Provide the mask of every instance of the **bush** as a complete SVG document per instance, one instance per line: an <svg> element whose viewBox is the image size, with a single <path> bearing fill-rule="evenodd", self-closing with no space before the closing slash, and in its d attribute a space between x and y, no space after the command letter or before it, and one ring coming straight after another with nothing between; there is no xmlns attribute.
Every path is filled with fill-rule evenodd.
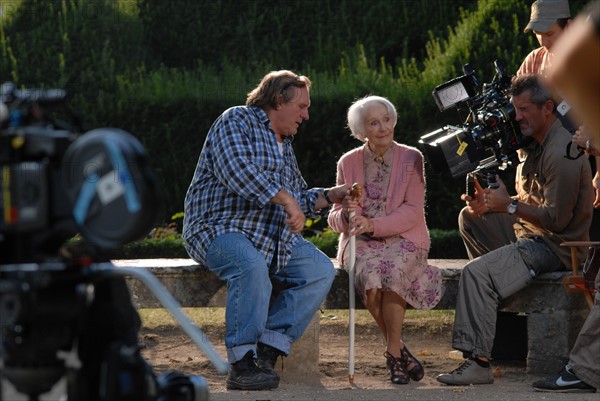
<svg viewBox="0 0 600 401"><path fill-rule="evenodd" d="M12 2L0 13L0 81L13 80L20 86L63 87L71 94L69 106L81 112L91 127L114 126L130 132L143 142L157 172L163 195L160 219L182 209L183 200L208 129L221 112L231 106L244 103L246 94L269 69L293 68L313 79L311 118L302 127L294 143L300 169L310 186L331 186L335 180L335 161L346 151L361 144L349 136L345 120L347 108L354 99L373 93L388 97L398 108L397 140L416 147L419 137L446 124L460 124L465 117L452 112L439 113L430 94L434 87L461 74L461 65L471 63L482 82L491 81L493 59L501 59L511 73L530 50L537 46L533 35L521 32L529 19L529 6L520 0L463 0L455 2L444 0L405 1L373 0L367 4L361 0L256 1L218 0L139 0L135 2L128 0L25 0ZM435 175L427 165L427 216L429 227L447 230L456 228L456 217L463 204L459 199L465 182ZM572 14L577 13L587 0L571 0Z"/></svg>
<svg viewBox="0 0 600 401"><path fill-rule="evenodd" d="M183 241L179 233L165 238L151 238L133 242L126 245L119 251L112 254L112 259L139 259L162 258L189 258L183 245ZM430 230L431 244L431 249L429 255L429 259L463 259L467 258L465 249L457 229L448 231L434 229ZM304 237L329 257L336 258L339 234L326 227L323 231Z"/></svg>
<svg viewBox="0 0 600 401"><path fill-rule="evenodd" d="M244 1L234 0L205 1L189 0L168 1L160 0L139 0L140 18L144 27L144 42L159 63L171 67L193 69L200 63L218 69L226 62L265 72L265 66L304 70L308 68L324 71L335 71L345 50L362 44L371 51L376 59L385 58L389 64L411 56L422 60L430 32L436 36L444 33L448 22L457 19L461 7L472 7L472 0L436 0L406 1L372 0L366 3L362 0L315 0L293 1L263 0Z"/></svg>
<svg viewBox="0 0 600 401"><path fill-rule="evenodd" d="M176 237L146 239L130 243L124 246L120 252L113 254L113 259L141 259L164 258L190 258L184 247L182 238L180 236Z"/></svg>
<svg viewBox="0 0 600 401"><path fill-rule="evenodd" d="M430 229L431 246L429 256L430 259L467 259L468 257L462 239L458 230L450 230Z"/></svg>
<svg viewBox="0 0 600 401"><path fill-rule="evenodd" d="M66 89L70 95L70 106L86 115L86 119L93 123L105 100L112 105L117 77L132 66L143 64L146 54L141 44L142 26L136 14L137 9L132 1L97 0L61 1L35 0L9 1L0 14L0 77L2 81L11 80L17 84L32 87L60 87Z"/></svg>
<svg viewBox="0 0 600 401"><path fill-rule="evenodd" d="M325 230L323 233L315 235L316 236L306 237L307 240L311 242L319 249L329 257L334 258L337 256L337 248L339 236L337 233L331 230Z"/></svg>

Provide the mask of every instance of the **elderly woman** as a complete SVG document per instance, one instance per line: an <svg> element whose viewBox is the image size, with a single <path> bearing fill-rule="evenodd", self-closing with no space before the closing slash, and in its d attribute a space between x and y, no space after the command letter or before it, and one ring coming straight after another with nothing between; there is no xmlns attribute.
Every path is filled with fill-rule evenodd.
<svg viewBox="0 0 600 401"><path fill-rule="evenodd" d="M337 184L361 183L365 187L361 199L354 199L349 195L345 197L343 203L334 205L328 217L329 225L336 231L341 233L337 258L343 266L348 266L348 242L350 233L356 236L355 286L357 292L377 324L386 343L384 355L392 384L406 384L411 380L420 381L424 375L423 367L409 351L402 340L402 330L407 303L418 309L429 309L435 306L441 298L441 274L437 268L427 264L430 241L424 213L425 184L422 154L415 148L394 142L394 130L397 120L397 111L389 100L378 96L368 96L353 103L348 111L348 125L352 135L365 144L342 155L337 166ZM350 221L350 212L356 212Z"/></svg>

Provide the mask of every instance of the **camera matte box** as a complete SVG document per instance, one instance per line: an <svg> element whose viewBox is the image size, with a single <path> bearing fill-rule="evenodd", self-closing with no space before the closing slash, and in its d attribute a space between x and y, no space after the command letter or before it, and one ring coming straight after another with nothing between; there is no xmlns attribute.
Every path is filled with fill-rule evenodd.
<svg viewBox="0 0 600 401"><path fill-rule="evenodd" d="M467 140L464 129L453 126L446 126L421 137L419 142L423 147L427 158L434 172L444 174L449 174L454 178L463 177L468 173L473 171L479 166L478 162L472 162L469 158L468 151L469 143Z"/></svg>

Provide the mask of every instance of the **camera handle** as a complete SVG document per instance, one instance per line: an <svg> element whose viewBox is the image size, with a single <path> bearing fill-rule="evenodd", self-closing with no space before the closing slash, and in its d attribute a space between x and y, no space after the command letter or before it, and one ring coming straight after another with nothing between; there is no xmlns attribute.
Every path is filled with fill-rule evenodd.
<svg viewBox="0 0 600 401"><path fill-rule="evenodd" d="M181 326L184 331L195 343L211 362L219 373L224 374L228 372L228 365L215 350L204 334L201 329L194 325L186 315L182 312L179 304L158 279L145 269L119 268L110 263L106 262L92 265L94 270L125 277L130 276L142 282L171 314Z"/></svg>
<svg viewBox="0 0 600 401"><path fill-rule="evenodd" d="M492 189L496 189L499 188L499 185L496 179L496 171L494 170L487 172L487 176L488 188Z"/></svg>

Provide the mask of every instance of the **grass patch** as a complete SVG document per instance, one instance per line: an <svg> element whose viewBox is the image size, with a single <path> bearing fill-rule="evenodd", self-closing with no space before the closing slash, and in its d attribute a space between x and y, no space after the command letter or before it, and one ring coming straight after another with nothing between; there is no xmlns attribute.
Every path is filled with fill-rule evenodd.
<svg viewBox="0 0 600 401"><path fill-rule="evenodd" d="M183 313L196 325L201 328L208 326L213 326L224 325L225 319L225 307L201 307L199 308L182 308ZM146 308L137 310L142 320L142 327L149 329L153 329L166 326L176 326L177 324L175 320L167 310L163 308Z"/></svg>
<svg viewBox="0 0 600 401"><path fill-rule="evenodd" d="M455 310L420 310L408 309L404 321L404 330L424 330L429 333L439 333L452 326L454 320ZM347 325L349 321L349 310L344 309L342 310L325 310L321 317L321 326L342 324ZM358 308L355 312L355 324L359 326L362 325L375 325L375 322L367 310Z"/></svg>
<svg viewBox="0 0 600 401"><path fill-rule="evenodd" d="M406 314L404 326L408 330L425 330L430 333L440 332L452 325L454 320L454 310L417 310L409 309ZM182 308L182 310L190 319L195 324L201 328L211 326L215 326L224 325L225 319L225 307L200 307L198 308ZM142 321L143 328L151 329L168 326L175 326L176 322L167 310L162 308L154 309L138 309ZM320 323L325 326L330 325L347 325L349 321L349 311L345 309L328 310L323 310ZM370 325L375 323L368 311L363 309L357 309L355 315L355 321L356 325Z"/></svg>

